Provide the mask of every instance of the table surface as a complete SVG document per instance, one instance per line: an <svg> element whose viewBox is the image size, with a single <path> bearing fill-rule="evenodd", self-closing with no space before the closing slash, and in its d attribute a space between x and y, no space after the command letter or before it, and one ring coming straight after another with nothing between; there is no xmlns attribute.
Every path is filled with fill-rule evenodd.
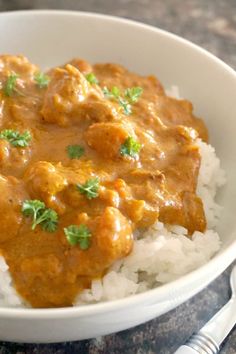
<svg viewBox="0 0 236 354"><path fill-rule="evenodd" d="M65 9L96 12L110 14L130 18L168 30L186 38L205 48L236 69L236 0L102 0L0 0L0 11L47 8L56 9ZM129 330L92 340L46 345L7 343L0 342L0 354L10 354L14 353L21 354L67 354L99 354L103 353L116 354L171 354L207 321L219 309L226 303L230 296L229 277L231 266L218 278L203 291L182 305L168 313L152 321ZM221 354L236 354L236 327L222 346Z"/></svg>

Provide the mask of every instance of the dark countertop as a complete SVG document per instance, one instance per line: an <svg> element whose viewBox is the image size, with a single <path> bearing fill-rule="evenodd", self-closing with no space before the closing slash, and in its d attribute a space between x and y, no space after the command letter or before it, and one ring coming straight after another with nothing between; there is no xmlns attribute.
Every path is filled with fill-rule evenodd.
<svg viewBox="0 0 236 354"><path fill-rule="evenodd" d="M39 9L45 8L78 10L105 13L130 18L162 28L180 35L207 49L236 69L236 0L102 0L0 0L0 11L24 9ZM95 340L46 345L7 343L0 343L0 354L105 354L172 354L192 333L196 331L226 303L230 296L229 277L231 267L204 290L184 304L164 315L152 321L129 330L114 334ZM221 349L221 354L236 354L236 329L235 327Z"/></svg>

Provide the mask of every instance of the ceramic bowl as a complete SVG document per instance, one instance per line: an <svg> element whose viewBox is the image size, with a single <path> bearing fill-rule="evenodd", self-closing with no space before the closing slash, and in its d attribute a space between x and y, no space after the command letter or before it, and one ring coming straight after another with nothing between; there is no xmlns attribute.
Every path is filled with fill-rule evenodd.
<svg viewBox="0 0 236 354"><path fill-rule="evenodd" d="M214 258L202 267L175 281L144 293L119 300L74 308L46 309L0 309L0 340L31 342L53 342L77 340L94 337L129 328L154 318L174 308L201 290L216 277L236 258L236 241L235 237L236 225L235 209L236 197L236 170L235 166L236 140L236 74L231 68L208 52L181 38L156 28L131 21L113 17L87 13L45 10L5 13L0 13L0 33L1 53L24 54L33 62L45 68L57 65L76 57L81 57L92 62L112 62L119 63L140 74L155 74L167 88L172 84L179 85L181 96L191 100L194 104L196 114L204 118L210 132L211 142L215 147L227 175L228 182L221 194L220 202L224 207L218 229L222 240L221 250Z"/></svg>

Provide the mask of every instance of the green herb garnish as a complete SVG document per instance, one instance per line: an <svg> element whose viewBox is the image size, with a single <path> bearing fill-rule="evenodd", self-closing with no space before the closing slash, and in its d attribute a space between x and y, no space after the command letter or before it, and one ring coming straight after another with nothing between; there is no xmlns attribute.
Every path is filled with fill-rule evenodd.
<svg viewBox="0 0 236 354"><path fill-rule="evenodd" d="M130 115L132 113L132 109L130 104L129 104L127 100L126 100L121 97L119 97L118 100L119 103L122 107L124 111L125 115Z"/></svg>
<svg viewBox="0 0 236 354"><path fill-rule="evenodd" d="M113 96L107 87L104 87L102 90L106 98L112 98Z"/></svg>
<svg viewBox="0 0 236 354"><path fill-rule="evenodd" d="M106 87L103 88L103 92L106 97L108 98L112 98L118 100L118 99L120 96L120 89L118 87L114 86L110 89L112 90L110 90Z"/></svg>
<svg viewBox="0 0 236 354"><path fill-rule="evenodd" d="M133 88L129 88L125 90L125 97L129 102L130 103L132 104L137 102L143 91L144 90L140 87L131 87Z"/></svg>
<svg viewBox="0 0 236 354"><path fill-rule="evenodd" d="M78 244L82 250L85 250L89 248L90 242L91 233L87 226L83 224L82 224L78 226L76 225L71 225L66 228L64 228L64 232L67 240L70 245L74 246Z"/></svg>
<svg viewBox="0 0 236 354"><path fill-rule="evenodd" d="M18 76L17 74L13 73L8 76L8 77L3 88L4 94L7 96L11 96L15 93L18 93L18 91L16 87Z"/></svg>
<svg viewBox="0 0 236 354"><path fill-rule="evenodd" d="M26 147L28 146L31 139L31 135L29 131L25 131L25 132L21 134L17 131L15 131L11 129L7 129L0 132L0 139L5 139L15 147Z"/></svg>
<svg viewBox="0 0 236 354"><path fill-rule="evenodd" d="M127 155L133 158L136 158L138 155L141 149L141 144L138 142L132 137L128 137L125 141L121 146L120 150L120 154L124 156Z"/></svg>
<svg viewBox="0 0 236 354"><path fill-rule="evenodd" d="M116 100L123 109L123 110L126 115L130 115L132 113L132 109L131 104L133 104L137 102L139 98L143 91L141 87L135 87L126 89L124 93L124 96L121 95L121 92L119 88L115 86L113 86L110 91L107 87L103 87L103 92L105 96L107 98Z"/></svg>
<svg viewBox="0 0 236 354"><path fill-rule="evenodd" d="M58 223L58 217L57 213L53 209L47 208L46 207L44 203L39 200L26 200L23 202L22 211L23 215L27 217L31 217L33 219L32 226L32 230L34 230L36 226L40 224L43 230L47 231L48 232L52 232L56 231Z"/></svg>
<svg viewBox="0 0 236 354"><path fill-rule="evenodd" d="M70 159L79 159L83 154L84 156L84 151L85 151L83 147L79 145L70 145L68 146L67 147L67 153Z"/></svg>
<svg viewBox="0 0 236 354"><path fill-rule="evenodd" d="M41 72L39 72L35 74L34 79L34 80L39 88L46 88L48 85L50 81L50 78L45 74Z"/></svg>
<svg viewBox="0 0 236 354"><path fill-rule="evenodd" d="M91 72L91 73L86 74L85 77L90 84L98 84L99 82L94 73Z"/></svg>
<svg viewBox="0 0 236 354"><path fill-rule="evenodd" d="M88 199L92 199L98 197L99 193L98 194L99 186L99 178L95 177L97 178L94 178L87 180L85 184L81 185L82 184L77 184L77 188L81 194L85 194Z"/></svg>

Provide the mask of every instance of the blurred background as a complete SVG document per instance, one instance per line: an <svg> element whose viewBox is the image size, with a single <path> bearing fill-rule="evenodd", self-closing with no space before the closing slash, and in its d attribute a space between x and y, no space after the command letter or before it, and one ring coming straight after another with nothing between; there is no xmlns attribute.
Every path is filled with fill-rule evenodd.
<svg viewBox="0 0 236 354"><path fill-rule="evenodd" d="M236 0L102 0L0 0L0 11L7 11L33 9L62 9L103 13L137 20L172 32L192 41L213 53L235 69L236 65ZM87 341L47 345L8 343L0 343L0 354L123 354L171 354L195 332L226 303L230 296L229 279L230 268L206 289L184 304L163 316L138 327L116 334ZM236 354L236 328L224 343L221 354Z"/></svg>
<svg viewBox="0 0 236 354"><path fill-rule="evenodd" d="M87 11L107 14L124 17L136 20L156 26L175 33L188 39L202 46L221 58L235 68L236 66L236 53L235 49L236 41L236 0L115 0L19 0L0 0L0 11L6 11L32 9L64 9L80 11Z"/></svg>

